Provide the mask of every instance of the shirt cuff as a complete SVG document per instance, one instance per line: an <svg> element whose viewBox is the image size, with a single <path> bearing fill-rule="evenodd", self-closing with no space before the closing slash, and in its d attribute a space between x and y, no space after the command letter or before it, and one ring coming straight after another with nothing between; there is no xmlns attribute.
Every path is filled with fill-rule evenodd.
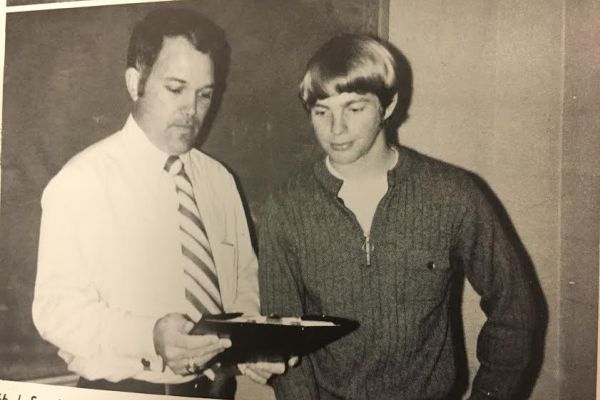
<svg viewBox="0 0 600 400"><path fill-rule="evenodd" d="M148 358L144 357L140 360L142 365L143 370L145 371L164 372L166 367L164 361L161 356L157 355L154 357Z"/></svg>
<svg viewBox="0 0 600 400"><path fill-rule="evenodd" d="M114 326L110 329L112 336L108 343L112 343L114 347L114 352L123 356L132 357L140 359L144 358L155 365L158 361L154 343L154 326L156 322L156 318L126 315L113 322Z"/></svg>

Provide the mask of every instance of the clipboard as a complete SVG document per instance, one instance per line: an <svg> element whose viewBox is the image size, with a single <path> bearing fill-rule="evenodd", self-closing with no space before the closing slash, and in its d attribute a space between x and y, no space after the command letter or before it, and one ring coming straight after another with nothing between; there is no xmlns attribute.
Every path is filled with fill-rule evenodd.
<svg viewBox="0 0 600 400"><path fill-rule="evenodd" d="M359 322L344 318L321 315L294 317L264 316L256 316L246 317L239 313L229 314L205 315L194 327L189 334L214 334L222 338L229 338L233 345L215 357L212 361L228 364L263 361L283 361L292 356L305 356L337 340L358 328Z"/></svg>

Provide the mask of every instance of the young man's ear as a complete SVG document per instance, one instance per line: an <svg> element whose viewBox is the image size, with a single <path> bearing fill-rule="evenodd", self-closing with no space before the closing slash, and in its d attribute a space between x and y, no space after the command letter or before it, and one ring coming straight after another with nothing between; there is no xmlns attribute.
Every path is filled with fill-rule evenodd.
<svg viewBox="0 0 600 400"><path fill-rule="evenodd" d="M138 88L140 75L139 71L136 68L130 67L125 71L125 79L128 92L133 102L137 101L139 96Z"/></svg>
<svg viewBox="0 0 600 400"><path fill-rule="evenodd" d="M383 120L385 120L391 116L396 107L398 99L398 95L396 92L393 97L390 103L385 110Z"/></svg>

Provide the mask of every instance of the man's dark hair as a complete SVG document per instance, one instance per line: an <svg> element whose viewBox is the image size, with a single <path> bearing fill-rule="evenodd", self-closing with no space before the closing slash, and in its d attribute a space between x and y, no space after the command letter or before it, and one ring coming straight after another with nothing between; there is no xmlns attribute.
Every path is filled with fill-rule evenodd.
<svg viewBox="0 0 600 400"><path fill-rule="evenodd" d="M135 25L130 40L127 56L127 67L136 68L140 73L140 79L138 88L139 96L143 95L145 83L162 47L164 37L184 37L193 45L196 50L209 55L214 65L215 81L218 87L223 87L229 65L230 49L225 37L223 30L208 18L192 10L177 8L161 8L151 12L142 20Z"/></svg>

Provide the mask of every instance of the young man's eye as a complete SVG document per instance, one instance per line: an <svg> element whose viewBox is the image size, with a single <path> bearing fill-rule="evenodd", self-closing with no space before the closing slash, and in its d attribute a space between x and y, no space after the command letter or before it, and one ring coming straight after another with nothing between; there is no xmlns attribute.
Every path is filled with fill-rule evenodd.
<svg viewBox="0 0 600 400"><path fill-rule="evenodd" d="M349 110L353 113L358 113L364 110L364 106L359 106L361 107L355 106L354 107L350 107Z"/></svg>
<svg viewBox="0 0 600 400"><path fill-rule="evenodd" d="M211 100L213 96L213 91L208 91L204 92L200 92L199 95L200 98L206 100Z"/></svg>
<svg viewBox="0 0 600 400"><path fill-rule="evenodd" d="M322 109L313 109L312 112L314 116L316 116L321 117L326 115L326 110Z"/></svg>

